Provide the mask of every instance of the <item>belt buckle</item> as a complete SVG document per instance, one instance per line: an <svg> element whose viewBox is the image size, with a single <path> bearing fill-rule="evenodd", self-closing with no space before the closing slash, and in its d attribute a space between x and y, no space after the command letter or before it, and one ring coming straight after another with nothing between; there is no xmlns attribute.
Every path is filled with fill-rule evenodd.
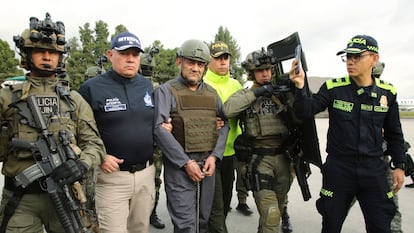
<svg viewBox="0 0 414 233"><path fill-rule="evenodd" d="M130 167L128 171L131 173L135 173L137 170L137 165L134 165L130 166Z"/></svg>

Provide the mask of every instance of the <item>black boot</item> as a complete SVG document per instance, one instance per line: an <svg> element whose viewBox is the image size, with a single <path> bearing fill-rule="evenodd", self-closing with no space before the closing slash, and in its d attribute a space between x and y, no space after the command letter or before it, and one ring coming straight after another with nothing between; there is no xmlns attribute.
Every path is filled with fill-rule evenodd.
<svg viewBox="0 0 414 233"><path fill-rule="evenodd" d="M246 216L248 216L252 214L253 214L253 212L246 203L239 203L237 207L236 206L236 210L237 210L241 213Z"/></svg>
<svg viewBox="0 0 414 233"><path fill-rule="evenodd" d="M290 220L290 216L289 216L287 211L287 207L285 207L283 208L282 221L282 232L285 233L291 233L293 231Z"/></svg>
<svg viewBox="0 0 414 233"><path fill-rule="evenodd" d="M406 184L405 187L410 188L414 188L414 183L410 184Z"/></svg>
<svg viewBox="0 0 414 233"><path fill-rule="evenodd" d="M163 222L160 218L158 218L156 211L157 203L155 203L153 210L150 217L150 224L154 226L156 228L161 229L165 228L165 224Z"/></svg>

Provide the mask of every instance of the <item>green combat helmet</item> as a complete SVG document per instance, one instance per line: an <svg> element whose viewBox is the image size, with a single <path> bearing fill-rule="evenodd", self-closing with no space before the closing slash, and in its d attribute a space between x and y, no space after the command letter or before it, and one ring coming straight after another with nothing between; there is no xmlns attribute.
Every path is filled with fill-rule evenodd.
<svg viewBox="0 0 414 233"><path fill-rule="evenodd" d="M65 55L67 51L65 35L65 27L62 21L53 22L49 13L46 13L46 18L42 21L35 17L30 17L30 28L23 31L21 35L14 36L13 39L18 50L18 52L21 57L20 67L21 67L27 70L31 70L35 69L44 75L50 75L54 73L63 73L65 70ZM35 67L31 59L30 54L33 48L38 48L47 49L59 52L60 56L57 68L53 70L47 67Z"/></svg>
<svg viewBox="0 0 414 233"><path fill-rule="evenodd" d="M153 76L154 69L156 64L154 57L155 54L159 53L159 48L155 47L152 47L148 53L143 53L141 54L140 67L139 73L143 75L144 76L149 78Z"/></svg>
<svg viewBox="0 0 414 233"><path fill-rule="evenodd" d="M87 69L84 74L84 80L86 80L97 76L101 74L106 72L104 68L102 66L102 68L98 66L94 66L87 68Z"/></svg>
<svg viewBox="0 0 414 233"><path fill-rule="evenodd" d="M380 78L380 77L382 74L385 67L385 63L378 61L376 65L373 67L372 74L375 78Z"/></svg>
<svg viewBox="0 0 414 233"><path fill-rule="evenodd" d="M140 68L140 72L143 76L147 77L151 77L153 75L153 71L156 64L154 59L153 58L153 57L146 53L142 53L141 56Z"/></svg>
<svg viewBox="0 0 414 233"><path fill-rule="evenodd" d="M178 50L177 53L177 57L180 57L198 61L205 63L206 65L209 63L210 59L210 51L207 45L207 44L200 40L192 39L185 41Z"/></svg>
<svg viewBox="0 0 414 233"><path fill-rule="evenodd" d="M84 74L84 78L85 82L86 80L97 76L102 74L106 72L104 68L103 67L104 63L108 62L108 59L106 55L100 55L96 61L96 66L88 67Z"/></svg>

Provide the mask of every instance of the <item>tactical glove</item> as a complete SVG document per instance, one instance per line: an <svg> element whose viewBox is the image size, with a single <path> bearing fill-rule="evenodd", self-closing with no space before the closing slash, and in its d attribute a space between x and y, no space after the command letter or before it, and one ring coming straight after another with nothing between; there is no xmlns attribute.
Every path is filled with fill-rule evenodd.
<svg viewBox="0 0 414 233"><path fill-rule="evenodd" d="M262 96L271 97L273 93L273 89L272 85L270 85L266 84L255 90L253 92L256 97Z"/></svg>
<svg viewBox="0 0 414 233"><path fill-rule="evenodd" d="M65 162L59 166L52 172L51 176L54 180L59 181L60 181L65 184L72 184L76 181L77 181L81 180L86 173L88 169L88 165L84 162L80 160L76 160L70 159Z"/></svg>

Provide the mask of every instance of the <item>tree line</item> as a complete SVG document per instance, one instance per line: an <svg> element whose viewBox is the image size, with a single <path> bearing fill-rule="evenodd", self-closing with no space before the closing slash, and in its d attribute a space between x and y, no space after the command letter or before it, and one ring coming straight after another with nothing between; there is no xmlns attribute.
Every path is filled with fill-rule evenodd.
<svg viewBox="0 0 414 233"><path fill-rule="evenodd" d="M112 38L119 33L129 31L123 24L116 26L114 34L110 34L108 28L108 24L100 20L95 22L94 29L88 22L78 29L79 37L73 37L67 40L68 52L65 60L66 68L66 74L70 81L73 89L78 89L84 80L85 72L88 68L93 66L102 65L105 70L108 70L111 66L110 62L102 62L102 58L110 46ZM152 44L144 48L144 52L148 52L153 47L157 47L159 52L154 58L156 65L154 70L153 81L161 84L176 76L179 71L175 64L176 52L178 48L167 48L162 44L161 40L155 40ZM25 71L19 67L20 58L16 58L14 48L14 43L11 47L5 40L0 39L0 58L2 62L0 64L0 84L6 78L24 75ZM231 35L228 29L220 25L212 41L204 41L208 44L217 41L222 41L228 44L232 55L231 64L233 75L236 78L242 83L245 83L241 78L244 70L237 64L240 64L240 49L236 41Z"/></svg>

